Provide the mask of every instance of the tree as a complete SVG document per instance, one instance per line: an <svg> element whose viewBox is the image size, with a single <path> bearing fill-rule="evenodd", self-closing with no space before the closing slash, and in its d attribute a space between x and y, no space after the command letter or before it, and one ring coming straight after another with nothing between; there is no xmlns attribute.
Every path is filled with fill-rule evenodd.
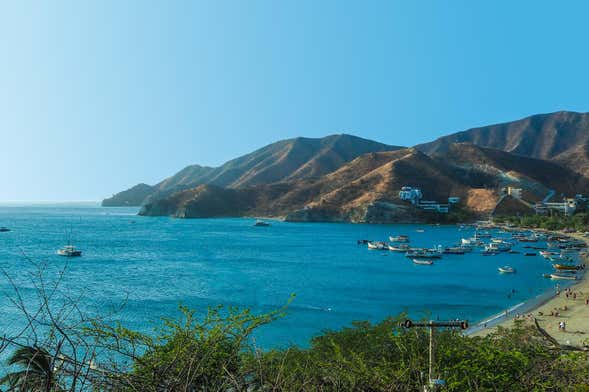
<svg viewBox="0 0 589 392"><path fill-rule="evenodd" d="M16 390L26 392L50 392L63 390L58 383L57 377L59 369L54 366L55 362L53 356L48 353L45 349L33 346L24 346L15 350L8 360L8 365L23 368L23 369L8 374L0 379L0 384L9 386L10 390Z"/></svg>

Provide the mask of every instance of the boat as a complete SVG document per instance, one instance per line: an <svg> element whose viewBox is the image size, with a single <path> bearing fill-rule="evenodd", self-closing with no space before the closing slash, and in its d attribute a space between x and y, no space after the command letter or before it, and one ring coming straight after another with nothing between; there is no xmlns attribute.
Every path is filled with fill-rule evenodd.
<svg viewBox="0 0 589 392"><path fill-rule="evenodd" d="M581 270L583 266L579 265L569 264L564 264L554 263L553 266L555 269L560 270L573 270L571 271Z"/></svg>
<svg viewBox="0 0 589 392"><path fill-rule="evenodd" d="M515 273L515 269L513 267L509 266L503 266L498 268L499 272L504 273Z"/></svg>
<svg viewBox="0 0 589 392"><path fill-rule="evenodd" d="M415 264L422 265L433 265L434 263L434 261L433 260L423 259L413 259L413 263Z"/></svg>
<svg viewBox="0 0 589 392"><path fill-rule="evenodd" d="M423 229L416 229L416 232L422 233L426 231Z"/></svg>
<svg viewBox="0 0 589 392"><path fill-rule="evenodd" d="M559 255L560 256L552 256L548 257L548 260L552 262L567 261L573 261L573 259L571 257Z"/></svg>
<svg viewBox="0 0 589 392"><path fill-rule="evenodd" d="M390 236L389 239L392 242L403 243L407 243L411 241L407 235L400 235L398 236Z"/></svg>
<svg viewBox="0 0 589 392"><path fill-rule="evenodd" d="M368 242L367 247L368 245L368 249L381 250L388 250L388 244L384 243L386 242L370 241L372 242Z"/></svg>
<svg viewBox="0 0 589 392"><path fill-rule="evenodd" d="M549 257L558 255L558 253L550 251L542 250L538 252L540 253L539 254L545 258L549 258Z"/></svg>
<svg viewBox="0 0 589 392"><path fill-rule="evenodd" d="M480 240L476 238L462 238L461 241L461 245L470 246L480 246L484 245L483 241Z"/></svg>
<svg viewBox="0 0 589 392"><path fill-rule="evenodd" d="M447 254L455 254L462 255L465 253L465 249L462 247L446 247L442 252L442 253Z"/></svg>
<svg viewBox="0 0 589 392"><path fill-rule="evenodd" d="M441 253L437 251L424 249L422 250L411 250L406 253L406 257L411 258L424 259L441 258Z"/></svg>
<svg viewBox="0 0 589 392"><path fill-rule="evenodd" d="M390 244L389 243L388 248L390 251L399 252L406 252L410 250L410 248L408 244L398 244L396 245Z"/></svg>
<svg viewBox="0 0 589 392"><path fill-rule="evenodd" d="M555 274L554 274L550 274L550 278L556 280L577 280L577 279L576 275Z"/></svg>
<svg viewBox="0 0 589 392"><path fill-rule="evenodd" d="M481 253L482 256L494 256L500 253L498 251L488 250L483 250Z"/></svg>
<svg viewBox="0 0 589 392"><path fill-rule="evenodd" d="M493 242L485 246L485 250L490 251L503 252L507 252L511 250L511 246L509 243L505 242Z"/></svg>
<svg viewBox="0 0 589 392"><path fill-rule="evenodd" d="M259 220L257 220L254 224L253 226L258 227L266 227L270 226L270 224L266 222Z"/></svg>
<svg viewBox="0 0 589 392"><path fill-rule="evenodd" d="M534 252L528 252L524 253L524 256L536 256L538 255Z"/></svg>
<svg viewBox="0 0 589 392"><path fill-rule="evenodd" d="M70 257L78 257L82 255L82 251L77 249L72 245L66 245L57 251L57 254L61 256Z"/></svg>
<svg viewBox="0 0 589 392"><path fill-rule="evenodd" d="M474 237L478 239L479 238L491 238L492 236L491 232L483 231L481 232L477 232Z"/></svg>
<svg viewBox="0 0 589 392"><path fill-rule="evenodd" d="M519 254L522 252L515 250L509 250L508 253L511 254Z"/></svg>
<svg viewBox="0 0 589 392"><path fill-rule="evenodd" d="M532 243L538 242L538 238L535 234L531 234L533 235L523 237L519 237L518 240L521 242L534 242Z"/></svg>
<svg viewBox="0 0 589 392"><path fill-rule="evenodd" d="M9 232L10 230L9 228L5 227L0 227L0 232Z"/></svg>

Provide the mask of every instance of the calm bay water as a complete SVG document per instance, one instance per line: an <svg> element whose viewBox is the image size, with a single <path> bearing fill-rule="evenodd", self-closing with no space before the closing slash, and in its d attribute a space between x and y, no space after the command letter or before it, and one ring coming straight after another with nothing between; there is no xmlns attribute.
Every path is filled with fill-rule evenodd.
<svg viewBox="0 0 589 392"><path fill-rule="evenodd" d="M0 206L0 226L9 226L13 231L0 234L0 267L15 279L25 296L33 296L32 286L24 276L34 269L22 254L35 260L47 262L49 276L69 264L61 288L72 293L83 293L82 306L90 312L106 312L126 299L126 305L116 318L132 328L147 330L163 316L177 316L179 303L201 311L218 304L234 305L251 308L255 312L267 312L283 306L293 292L297 295L286 317L260 330L256 337L257 343L263 347L285 346L289 344L308 345L309 339L323 330L340 328L355 320L377 321L405 310L418 318L430 312L432 317L461 318L477 321L536 295L555 285L540 275L551 270L550 265L541 256L503 255L484 257L475 253L464 255L448 255L432 266L417 266L400 253L373 251L355 243L357 239L386 240L390 234L409 234L413 246L451 245L472 234L472 230L459 231L456 226L370 225L272 222L272 227L252 227L253 219L210 219L188 220L139 217L135 208L102 208L95 206ZM3 275L0 279L0 330L9 334L23 324L23 320L7 297L13 290ZM68 241L70 231L74 243L85 252L82 258L68 259L56 255L55 251ZM496 268L507 263L518 269L516 274L500 275ZM516 294L508 295L513 288Z"/></svg>

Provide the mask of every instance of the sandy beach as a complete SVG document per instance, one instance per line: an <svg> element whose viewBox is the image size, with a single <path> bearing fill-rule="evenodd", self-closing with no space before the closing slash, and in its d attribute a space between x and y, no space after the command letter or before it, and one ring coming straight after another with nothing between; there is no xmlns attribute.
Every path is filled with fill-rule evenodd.
<svg viewBox="0 0 589 392"><path fill-rule="evenodd" d="M469 334L473 336L483 336L495 330L497 326L508 327L513 326L515 320L523 320L527 323L533 324L534 317L538 320L539 325L562 344L568 344L578 346L589 345L589 297L589 274L585 273L572 285L568 285L563 281L555 281L555 288L559 284L561 289L558 295L556 289L552 292L547 292L540 296L515 306L508 310L508 315L503 314L492 317L481 323L474 326ZM588 243L588 239L577 234L565 234ZM589 266L589 257L581 255L581 262ZM560 321L567 325L564 331L559 328ZM485 322L487 326L483 327Z"/></svg>

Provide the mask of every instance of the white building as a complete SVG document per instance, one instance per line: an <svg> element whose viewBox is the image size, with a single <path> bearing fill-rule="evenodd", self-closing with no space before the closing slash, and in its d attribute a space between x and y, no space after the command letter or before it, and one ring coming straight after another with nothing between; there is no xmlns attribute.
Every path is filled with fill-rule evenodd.
<svg viewBox="0 0 589 392"><path fill-rule="evenodd" d="M520 188L511 187L507 187L507 195L514 197L512 198L521 199L522 197L522 189Z"/></svg>
<svg viewBox="0 0 589 392"><path fill-rule="evenodd" d="M566 216L573 215L576 210L577 206L577 199L573 198L566 198L561 202L557 202L537 203L534 208L538 214L545 214L550 211L554 211L565 214Z"/></svg>
<svg viewBox="0 0 589 392"><path fill-rule="evenodd" d="M415 205L419 204L419 203L423 196L421 190L418 188L414 188L406 186L402 187L400 192L399 193L399 198L402 200L409 201L413 204Z"/></svg>

